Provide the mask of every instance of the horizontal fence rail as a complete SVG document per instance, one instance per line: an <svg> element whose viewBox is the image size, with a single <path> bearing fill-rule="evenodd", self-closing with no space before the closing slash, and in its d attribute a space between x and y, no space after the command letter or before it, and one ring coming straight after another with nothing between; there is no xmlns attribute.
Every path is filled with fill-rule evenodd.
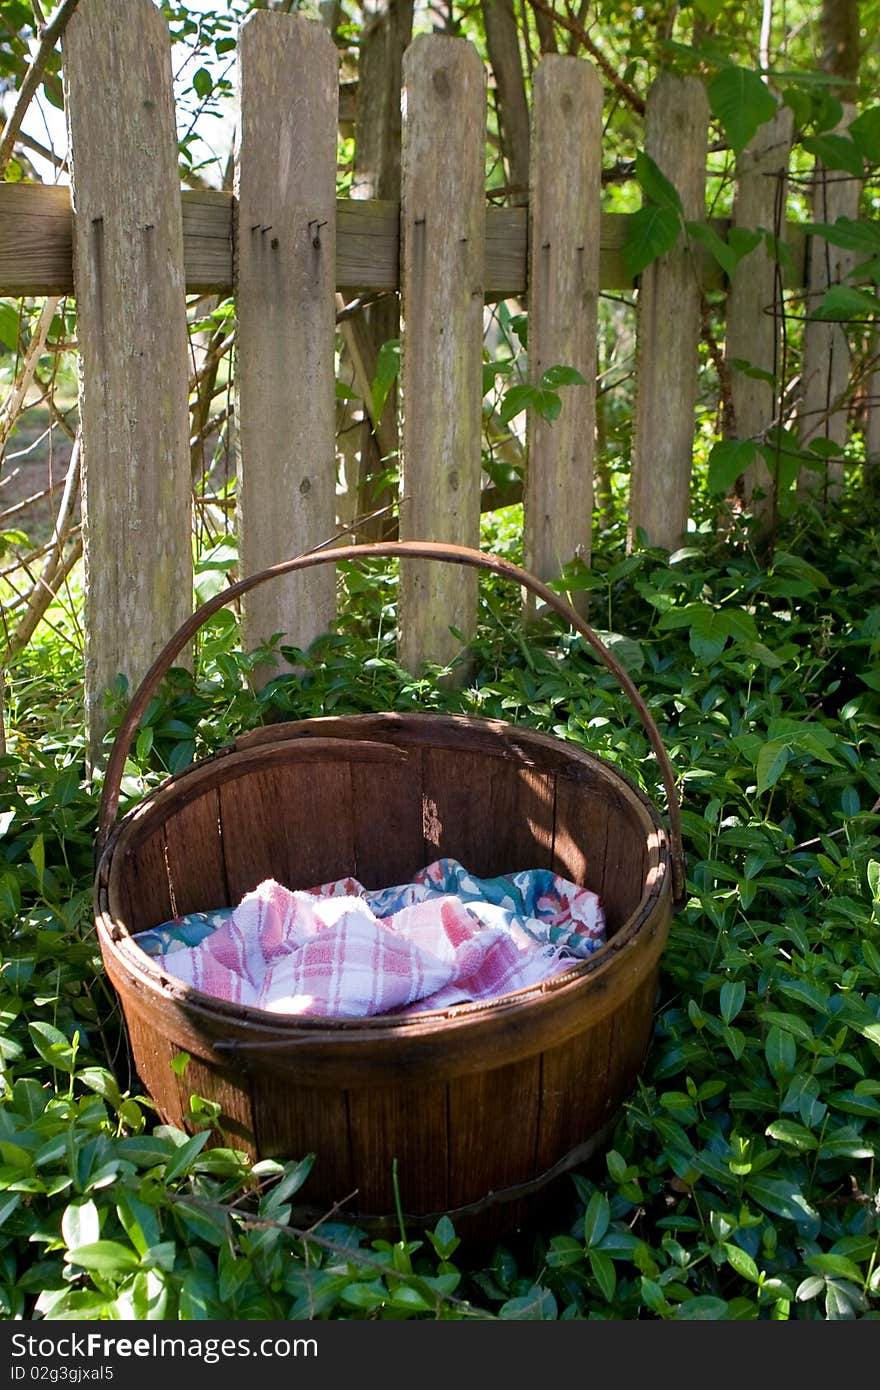
<svg viewBox="0 0 880 1390"><path fill-rule="evenodd" d="M0 184L0 295L11 296L73 293L71 199L68 187L21 184ZM336 287L345 293L399 289L400 234L400 205L384 200L361 200L337 199ZM233 193L214 190L181 190L186 286L188 293L231 293L233 285ZM528 206L498 207L486 207L484 288L488 298L519 295L527 290ZM634 278L626 273L622 252L627 234L628 214L602 213L600 221L599 280L601 290L623 291L634 288ZM806 231L801 224L788 223L784 234L791 253L790 286L796 288L805 284ZM694 256L704 290L722 291L727 283L719 264L704 248L696 247ZM707 224L724 238L730 219L710 218Z"/></svg>

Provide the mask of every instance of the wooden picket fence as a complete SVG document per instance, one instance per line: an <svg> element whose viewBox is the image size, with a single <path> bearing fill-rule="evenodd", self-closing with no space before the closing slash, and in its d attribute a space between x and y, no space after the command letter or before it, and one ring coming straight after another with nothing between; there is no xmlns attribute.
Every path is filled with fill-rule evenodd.
<svg viewBox="0 0 880 1390"><path fill-rule="evenodd" d="M534 77L529 207L485 206L486 70L468 41L439 35L416 37L404 57L401 204L337 198L338 58L329 33L314 20L262 11L243 24L238 45L239 116L234 194L179 188L169 35L152 0L82 0L65 35L63 64L72 160L72 187L0 186L0 293L75 293L77 302L87 590L86 695L90 728L100 731L104 690L121 669L134 682L192 607L192 549L186 292L234 291L236 306L237 523L243 574L328 541L335 531L335 294L399 288L403 315L400 538L480 543L483 312L486 299L528 295L530 374L562 363L580 369L588 384L569 391L559 420L529 419L524 542L526 568L545 579L577 555L589 559L593 504L597 306L600 289L629 288L621 257L627 218L601 213L602 93L597 73L584 58L544 56ZM639 285L637 379L630 522L661 546L679 544L687 520L703 289L720 285L719 267L705 258L695 267L684 247L648 267ZM475 578L409 561L400 574L400 659L414 670L423 659L447 661L476 622ZM679 189L688 218L703 219L708 111L702 82L665 74L647 101L646 148ZM278 631L302 648L332 623L336 598L331 566L255 591L242 615L249 648ZM727 343L761 369L774 365L774 262L762 247L742 264L728 297ZM734 222L772 227L778 183L767 172L785 173L791 136L785 112L741 159ZM734 384L739 434L760 437L774 416L773 393L761 379L742 377ZM791 241L797 275L804 276L803 238Z"/></svg>

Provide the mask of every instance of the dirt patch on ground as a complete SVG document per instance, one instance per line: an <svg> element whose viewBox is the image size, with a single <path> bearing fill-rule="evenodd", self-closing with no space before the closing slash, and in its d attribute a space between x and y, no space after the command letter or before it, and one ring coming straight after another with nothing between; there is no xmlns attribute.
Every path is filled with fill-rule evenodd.
<svg viewBox="0 0 880 1390"><path fill-rule="evenodd" d="M26 534L34 547L45 544L51 537L72 450L72 441L64 429L57 425L51 429L48 409L37 406L25 411L9 439L0 468L0 528L4 531L20 530ZM79 503L77 499L75 520L79 521ZM68 422L74 424L73 416L67 415Z"/></svg>

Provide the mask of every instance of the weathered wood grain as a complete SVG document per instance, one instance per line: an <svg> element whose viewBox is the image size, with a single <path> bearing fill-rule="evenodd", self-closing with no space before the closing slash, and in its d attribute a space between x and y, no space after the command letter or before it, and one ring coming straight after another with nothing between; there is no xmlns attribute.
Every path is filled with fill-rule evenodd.
<svg viewBox="0 0 880 1390"><path fill-rule="evenodd" d="M700 330L700 286L687 248L681 238L679 244L644 270L638 292L636 392L628 543L634 543L638 527L644 528L650 544L675 549L684 538L689 509ZM687 220L704 219L708 107L705 87L701 79L664 73L657 78L648 97L646 120L646 150L679 192Z"/></svg>
<svg viewBox="0 0 880 1390"><path fill-rule="evenodd" d="M220 785L220 811L226 878L232 904L270 877L292 890L307 889L356 873L353 838L351 770L340 747L340 759L316 763L296 763L252 773ZM321 834L313 833L315 825L321 827Z"/></svg>
<svg viewBox="0 0 880 1390"><path fill-rule="evenodd" d="M475 1076L459 1077L449 1081L448 1107L449 1119L449 1207L454 1208L478 1200L491 1190L500 1190L531 1180L536 1174L535 1157L540 1127L540 1082L542 1058L534 1057L516 1064L489 1069Z"/></svg>
<svg viewBox="0 0 880 1390"><path fill-rule="evenodd" d="M239 42L240 109L235 180L237 207L235 290L238 322L236 370L238 470L238 526L242 571L248 574L326 541L333 534L335 511L335 199L338 56L327 29L317 21L267 11L254 13L242 26ZM304 648L329 627L335 615L335 571L330 567L308 575L279 581L249 596L243 607L243 640L249 650L280 631L288 643ZM278 671L268 662L255 674L259 685Z"/></svg>
<svg viewBox="0 0 880 1390"><path fill-rule="evenodd" d="M82 0L66 31L64 72L73 174L75 288L78 300L85 574L85 704L92 763L101 762L101 741L107 722L104 694L119 672L136 684L171 634L192 609L191 517L187 394L188 344L185 315L182 231L169 37L166 21L149 0L133 0L123 9L112 0Z"/></svg>
<svg viewBox="0 0 880 1390"><path fill-rule="evenodd" d="M602 87L593 66L580 58L548 55L538 64L533 85L533 130L530 180L529 371L535 385L546 369L560 364L578 369L587 384L561 388L562 414L551 422L530 410L528 422L528 464L524 503L526 568L543 580L556 579L564 566L577 557L589 564L591 546L596 408L597 309L599 289Z"/></svg>
<svg viewBox="0 0 880 1390"><path fill-rule="evenodd" d="M416 37L405 55L401 228L401 289L403 318L400 537L407 539L431 538L471 545L479 544L482 405L481 374L485 214L484 209L485 69L470 42L438 35ZM402 663L415 672L427 659L445 664L461 649L451 626L468 638L476 624L477 589L475 576L441 572L438 567L408 560L401 563L398 654Z"/></svg>
<svg viewBox="0 0 880 1390"><path fill-rule="evenodd" d="M0 184L0 293L8 295L68 293L73 289L70 189L32 184ZM337 200L336 287L344 292L394 290L399 284L399 211L396 203L374 199L361 201L346 198ZM231 292L233 275L233 194L217 190L181 190L187 291L194 293ZM488 206L486 212L484 287L488 298L524 293L526 286L527 208ZM631 290L633 279L625 272L621 253L626 237L628 216L603 212L600 227L600 285L603 290ZM792 285L803 284L805 237L803 225L788 223L785 234L792 252ZM723 275L715 259L697 247L697 262L704 289L723 288ZM708 223L723 239L730 221L713 217Z"/></svg>
<svg viewBox="0 0 880 1390"><path fill-rule="evenodd" d="M776 305L776 263L763 241L739 262L728 293L725 356L730 366L735 438L761 441L775 418L778 387L771 381L754 377L734 365L737 359L772 376L776 370L781 336L781 305ZM793 112L782 106L774 119L763 126L737 160L732 226L748 230L774 230L778 223L780 207L784 212L788 165L793 135ZM744 493L758 515L767 516L772 509L771 476L762 459L751 465L744 475ZM754 498L757 489L763 496Z"/></svg>

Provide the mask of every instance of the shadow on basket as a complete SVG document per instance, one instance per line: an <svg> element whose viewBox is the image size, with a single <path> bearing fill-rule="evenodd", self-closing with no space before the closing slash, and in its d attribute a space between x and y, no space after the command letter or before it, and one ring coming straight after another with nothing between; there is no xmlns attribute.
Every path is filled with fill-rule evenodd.
<svg viewBox="0 0 880 1390"><path fill-rule="evenodd" d="M137 1071L165 1121L186 1129L192 1092L220 1104L221 1141L258 1158L317 1157L302 1195L318 1216L342 1202L340 1216L374 1231L397 1230L393 1168L396 1159L402 1207L413 1232L448 1213L464 1237L494 1238L535 1216L535 1195L606 1144L621 1104L632 1090L649 1044L659 960L684 883L679 813L672 769L651 715L627 674L577 613L542 583L505 559L465 548L418 542L391 542L310 553L244 579L204 604L169 642L132 698L108 763L100 816L94 911L104 965L120 998ZM260 728L167 781L116 823L123 766L140 719L161 678L198 627L217 609L272 577L322 564L369 557L416 557L488 570L524 588L568 621L616 676L645 726L662 771L669 810L669 834L650 800L612 765L565 741L499 721L423 713L318 718ZM184 915L234 907L267 878L296 891L350 876L371 891L406 882L434 860L458 860L480 879L545 868L597 894L604 909L607 943L542 980L492 998L358 1019L286 1015L212 996L176 979L133 940L134 935ZM170 1063L183 1050L192 1058L182 1077Z"/></svg>

